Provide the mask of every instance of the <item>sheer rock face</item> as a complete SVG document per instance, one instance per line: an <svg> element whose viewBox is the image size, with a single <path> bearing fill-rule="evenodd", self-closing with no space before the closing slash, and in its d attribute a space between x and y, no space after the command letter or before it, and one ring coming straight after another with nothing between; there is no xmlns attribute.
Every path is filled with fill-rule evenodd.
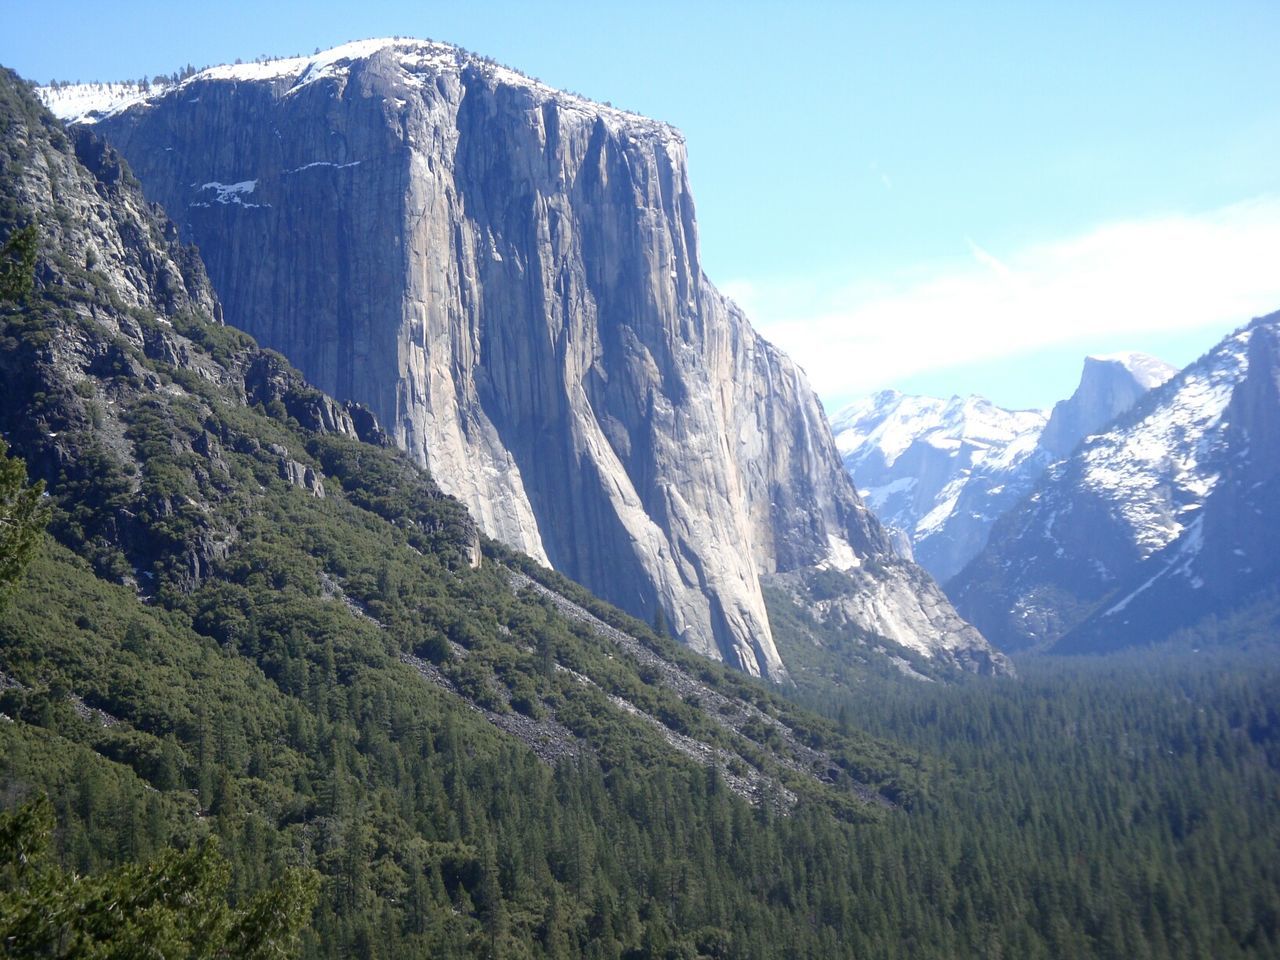
<svg viewBox="0 0 1280 960"><path fill-rule="evenodd" d="M311 387L277 354L259 350L246 338L221 330L223 309L196 250L179 242L179 230L145 194L119 153L84 128L71 131L32 101L27 84L7 69L0 70L0 241L20 224L35 224L37 239L33 291L21 303L0 303L0 435L66 510L56 511L50 529L104 577L150 592L158 575L180 590L194 589L230 556L260 485L229 467L227 451L276 461L280 477L320 499L326 495L321 467L304 449L265 448L251 427L242 429L236 406L275 405L313 434L333 434L385 445L385 438L370 411L350 402L338 403ZM480 535L459 505L442 509L456 552L479 558ZM168 421L175 429L161 433L143 425ZM176 467L190 483L171 482ZM153 455L168 466L151 471Z"/></svg>
<svg viewBox="0 0 1280 960"><path fill-rule="evenodd" d="M663 612L670 627L691 646L756 674L784 675L765 613L760 577L818 563L852 568L892 551L844 474L822 408L795 365L756 335L740 312L702 274L683 141L671 127L562 93L441 44L369 40L310 58L211 69L161 93L87 119L128 158L151 197L163 203L199 247L232 322L284 353L327 393L368 404L397 441L429 466L441 486L464 502L487 533L552 565L641 617ZM889 623L925 642L952 643L960 622L927 576ZM897 564L880 576L904 579ZM986 644L967 626L966 642Z"/></svg>
<svg viewBox="0 0 1280 960"><path fill-rule="evenodd" d="M1129 409L1150 390L1164 383L1178 372L1176 368L1148 355L1136 353L1124 353L1086 357L1080 384L1070 398L1055 404L1039 442L1051 462L1069 456L1086 436L1107 425Z"/></svg>

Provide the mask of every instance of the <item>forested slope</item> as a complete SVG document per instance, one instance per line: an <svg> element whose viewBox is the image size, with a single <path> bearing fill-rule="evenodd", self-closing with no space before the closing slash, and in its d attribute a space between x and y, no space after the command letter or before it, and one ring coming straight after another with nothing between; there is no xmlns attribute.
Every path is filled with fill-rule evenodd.
<svg viewBox="0 0 1280 960"><path fill-rule="evenodd" d="M460 951L579 953L722 936L741 944L809 943L816 956L833 933L809 927L796 902L762 905L759 884L778 882L775 867L734 861L775 849L780 837L759 823L794 809L846 821L871 821L919 791L917 761L871 738L845 736L757 685L684 653L620 613L596 606L631 638L631 652L610 640L602 622L567 616L547 592L513 581L515 564L555 584L554 575L498 548L484 563L467 513L404 456L386 446L370 415L311 390L282 360L216 320L219 309L197 259L139 194L124 164L85 133L70 139L11 76L0 87L6 151L0 163L3 237L34 221L41 240L32 295L2 307L0 427L52 497L51 538L0 621L5 785L13 797L48 790L64 825L60 847L78 868L90 869L214 832L222 837L241 894L268 883L286 863L316 866L327 879L306 948L311 955ZM672 690L673 676L721 704L715 712ZM798 851L779 855L804 873Z"/></svg>

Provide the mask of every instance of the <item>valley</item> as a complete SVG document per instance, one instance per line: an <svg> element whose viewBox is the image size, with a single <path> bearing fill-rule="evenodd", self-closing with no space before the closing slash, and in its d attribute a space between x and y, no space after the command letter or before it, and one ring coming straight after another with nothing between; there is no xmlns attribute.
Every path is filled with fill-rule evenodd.
<svg viewBox="0 0 1280 960"><path fill-rule="evenodd" d="M36 86L0 70L0 941L16 956L646 958L1266 957L1280 951L1280 614L1273 552L1280 413L1280 313L1249 321L1182 370L1134 351L1088 356L1075 391L1048 410L1005 410L976 395L945 399L883 390L828 416L802 368L761 334L705 274L683 135L671 125L559 90L483 56L437 41L392 38L182 72L156 82Z"/></svg>

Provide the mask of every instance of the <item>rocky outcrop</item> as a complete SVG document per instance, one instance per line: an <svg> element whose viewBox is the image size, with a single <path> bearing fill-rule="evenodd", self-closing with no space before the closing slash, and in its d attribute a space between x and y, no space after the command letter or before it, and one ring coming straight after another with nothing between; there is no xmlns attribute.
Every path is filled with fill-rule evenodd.
<svg viewBox="0 0 1280 960"><path fill-rule="evenodd" d="M1280 534L1280 358L1280 318L1279 314L1253 322L1247 330L1247 356L1222 416L1211 467L1215 472L1202 500L1184 506L1185 520L1176 537L1118 580L1117 585L1083 622L1071 629L1054 646L1055 652L1096 651L1163 640L1179 629L1196 626L1211 617L1225 621L1260 600L1273 605L1275 584L1280 581L1280 557L1274 547ZM1230 636L1230 625L1210 631L1220 640L1237 643L1244 638ZM1185 457L1188 452L1174 448L1173 458Z"/></svg>
<svg viewBox="0 0 1280 960"><path fill-rule="evenodd" d="M270 351L264 351L253 357L244 370L243 388L246 402L266 406L278 403L286 415L294 419L304 428L315 432L348 436L379 446L390 446L391 442L370 410L351 401L340 403L306 383L283 357Z"/></svg>
<svg viewBox="0 0 1280 960"><path fill-rule="evenodd" d="M1056 404L1048 418L1034 410L1005 410L978 396L939 398L904 395L890 389L856 402L834 415L833 428L845 464L863 495L882 521L911 539L910 554L944 584L957 574L985 547L994 522L1017 507L1049 465L1068 456L1086 436L1107 426L1148 391L1174 375L1175 369L1155 358L1135 352L1101 357L1087 356L1079 385L1071 397Z"/></svg>
<svg viewBox="0 0 1280 960"><path fill-rule="evenodd" d="M278 470L280 477L292 485L305 490L318 499L323 499L325 495L323 481L318 472L311 467L289 457L287 448L279 444L272 444L269 449L278 459Z"/></svg>
<svg viewBox="0 0 1280 960"><path fill-rule="evenodd" d="M856 568L891 551L884 534L845 478L820 406L797 367L760 338L702 274L683 140L664 124L568 95L440 43L368 40L310 58L214 68L158 95L87 118L130 159L150 196L164 204L199 245L230 317L268 346L281 350L324 392L369 405L399 444L428 466L443 488L465 502L486 533L548 562L641 618L663 613L670 628L693 647L756 674L783 675L761 594L761 578L811 564ZM928 644L954 639L950 607L926 576L900 615L882 619Z"/></svg>
<svg viewBox="0 0 1280 960"><path fill-rule="evenodd" d="M1108 610L1120 615L1133 603L1127 596L1148 593L1165 566L1179 568L1191 553L1199 553L1211 500L1233 470L1233 458L1247 453L1248 444L1233 438L1235 397L1249 380L1251 338L1276 323L1274 315L1235 333L1163 385L1150 391L1106 430L1086 437L1070 456L1049 468L1022 506L996 523L986 548L947 588L958 609L1004 649L1048 648ZM1144 626L1111 617L1107 629L1116 645L1187 619L1200 602L1183 603L1200 590L1185 577L1176 617L1171 605Z"/></svg>
<svg viewBox="0 0 1280 960"><path fill-rule="evenodd" d="M1050 462L1054 462L1070 455L1084 438L1107 425L1133 406L1145 393L1168 380L1178 372L1176 368L1148 355L1130 352L1086 357L1080 383L1071 397L1055 404L1038 442Z"/></svg>

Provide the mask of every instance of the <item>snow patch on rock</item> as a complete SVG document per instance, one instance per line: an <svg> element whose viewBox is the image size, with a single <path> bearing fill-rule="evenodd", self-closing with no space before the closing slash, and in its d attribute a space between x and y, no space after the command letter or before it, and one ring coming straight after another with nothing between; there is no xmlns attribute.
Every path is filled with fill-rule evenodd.
<svg viewBox="0 0 1280 960"><path fill-rule="evenodd" d="M1081 453L1084 463L1081 484L1112 505L1143 557L1151 556L1178 538L1186 528L1182 518L1189 508L1197 508L1216 486L1220 473L1215 454L1223 445L1224 413L1235 385L1246 373L1249 330L1242 330L1162 391L1161 401L1135 422L1087 439Z"/></svg>

